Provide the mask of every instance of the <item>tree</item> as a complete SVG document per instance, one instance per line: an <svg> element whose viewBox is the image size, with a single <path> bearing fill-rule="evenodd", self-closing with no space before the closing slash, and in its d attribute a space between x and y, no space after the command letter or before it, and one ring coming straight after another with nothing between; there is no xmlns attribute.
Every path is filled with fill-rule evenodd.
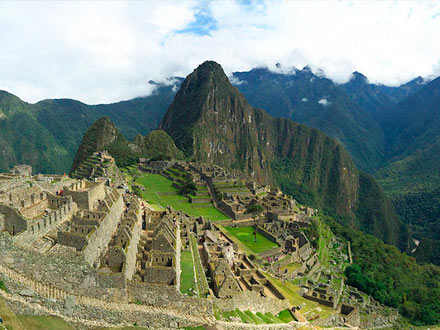
<svg viewBox="0 0 440 330"><path fill-rule="evenodd" d="M263 211L263 207L259 204L252 204L250 205L249 205L245 213L250 214L251 214L254 219L255 222L254 227L254 240L256 243L257 239L258 223L257 216L258 215Z"/></svg>

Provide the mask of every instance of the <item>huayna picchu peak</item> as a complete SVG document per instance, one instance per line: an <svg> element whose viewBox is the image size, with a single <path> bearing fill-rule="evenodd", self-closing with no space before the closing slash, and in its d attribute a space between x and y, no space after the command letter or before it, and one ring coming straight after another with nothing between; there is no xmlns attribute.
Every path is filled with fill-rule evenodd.
<svg viewBox="0 0 440 330"><path fill-rule="evenodd" d="M287 119L273 118L263 110L252 107L238 90L229 81L219 64L211 61L202 64L185 79L161 123L159 128L168 132L180 149L184 151L187 157L195 161L219 165L227 168L238 169L261 184L277 184L285 191L295 196L301 201L343 217L354 227L379 236L389 243L398 245L400 225L391 204L372 177L358 171L340 143L316 129L312 129ZM380 206L375 209L370 209L372 204Z"/></svg>

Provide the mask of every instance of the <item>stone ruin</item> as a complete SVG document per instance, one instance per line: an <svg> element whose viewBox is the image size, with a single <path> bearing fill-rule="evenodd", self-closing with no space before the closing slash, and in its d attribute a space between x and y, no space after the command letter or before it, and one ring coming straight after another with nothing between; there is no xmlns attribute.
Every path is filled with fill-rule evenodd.
<svg viewBox="0 0 440 330"><path fill-rule="evenodd" d="M17 175L25 177L29 177L32 176L32 166L28 165L17 165L12 168L11 173Z"/></svg>
<svg viewBox="0 0 440 330"><path fill-rule="evenodd" d="M176 265L180 265L180 240L177 229L177 214L166 213L157 219L150 218L146 225L145 232L147 233L141 238L139 250L137 256L136 274L138 279L144 282L158 284L177 285Z"/></svg>
<svg viewBox="0 0 440 330"><path fill-rule="evenodd" d="M108 180L108 183L111 184L118 185L124 182L123 176L120 171L116 165L114 158L108 153L105 149L104 151L96 152L91 155L82 163L71 173L71 177L77 179L86 179L91 181L100 180Z"/></svg>

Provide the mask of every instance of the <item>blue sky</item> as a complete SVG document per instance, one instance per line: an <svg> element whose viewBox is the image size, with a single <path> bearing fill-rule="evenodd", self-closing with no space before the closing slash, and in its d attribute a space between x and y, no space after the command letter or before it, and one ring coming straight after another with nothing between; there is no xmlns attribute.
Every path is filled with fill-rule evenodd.
<svg viewBox="0 0 440 330"><path fill-rule="evenodd" d="M353 71L363 72L371 82L398 85L418 76L429 77L440 75L440 2L428 1L282 1L278 0L246 1L223 0L215 1L182 0L152 1L0 1L0 41L2 48L0 55L0 89L6 90L29 102L34 102L46 98L69 97L91 104L112 102L150 94L154 87L148 81L166 81L166 77L185 76L205 60L214 60L220 63L228 74L235 71L245 71L257 67L267 67L272 70L288 72L294 67L301 68L308 64L314 72L322 70L326 76L337 82L348 81ZM282 63L278 69L275 63Z"/></svg>

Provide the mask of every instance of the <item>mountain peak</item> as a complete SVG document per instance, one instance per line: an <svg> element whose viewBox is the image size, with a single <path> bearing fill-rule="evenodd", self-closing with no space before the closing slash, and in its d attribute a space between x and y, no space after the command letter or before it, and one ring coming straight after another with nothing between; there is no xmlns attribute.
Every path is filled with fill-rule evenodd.
<svg viewBox="0 0 440 330"><path fill-rule="evenodd" d="M159 128L168 132L173 138L178 148L184 151L187 156L192 155L194 151L194 142L193 135L189 133L197 126L201 123L210 124L216 119L226 122L229 120L235 110L244 106L250 107L242 96L230 82L220 65L213 61L206 61L197 67L191 74L187 76L180 88L162 121Z"/></svg>
<svg viewBox="0 0 440 330"><path fill-rule="evenodd" d="M82 142L78 150L76 155L71 169L71 173L92 154L97 151L102 151L104 147L110 144L118 138L120 134L114 123L110 119L109 117L101 117L92 124L88 129L84 135Z"/></svg>
<svg viewBox="0 0 440 330"><path fill-rule="evenodd" d="M354 71L350 79L351 82L366 83L368 83L368 78L364 75L361 73L357 71Z"/></svg>

